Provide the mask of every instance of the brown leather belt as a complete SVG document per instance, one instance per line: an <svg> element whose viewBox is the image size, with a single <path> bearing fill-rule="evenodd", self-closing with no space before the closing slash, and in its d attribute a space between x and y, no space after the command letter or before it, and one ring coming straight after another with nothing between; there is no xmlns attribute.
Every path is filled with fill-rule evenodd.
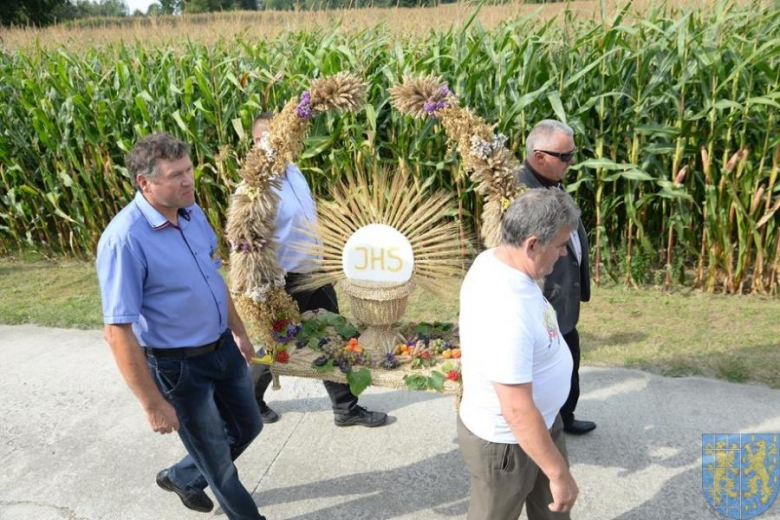
<svg viewBox="0 0 780 520"><path fill-rule="evenodd" d="M211 343L196 347L166 348L143 347L146 357L169 357L188 358L195 357L209 353L219 349L221 346L226 333L223 333L217 340Z"/></svg>

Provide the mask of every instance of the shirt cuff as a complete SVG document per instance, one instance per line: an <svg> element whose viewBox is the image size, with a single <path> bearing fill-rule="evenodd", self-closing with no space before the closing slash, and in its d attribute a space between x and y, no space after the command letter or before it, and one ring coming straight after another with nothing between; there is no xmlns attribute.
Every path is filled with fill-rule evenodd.
<svg viewBox="0 0 780 520"><path fill-rule="evenodd" d="M107 316L104 315L103 318L104 324L128 324L137 323L139 320L139 315L129 315Z"/></svg>

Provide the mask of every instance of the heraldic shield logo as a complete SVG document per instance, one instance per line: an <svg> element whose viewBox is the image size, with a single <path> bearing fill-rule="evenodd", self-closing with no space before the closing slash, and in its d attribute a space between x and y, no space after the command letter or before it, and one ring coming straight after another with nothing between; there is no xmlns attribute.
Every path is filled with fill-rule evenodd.
<svg viewBox="0 0 780 520"><path fill-rule="evenodd" d="M778 453L780 449L780 434L704 434L702 438L702 474L703 492L710 505L722 516L733 519L751 519L759 516L771 508L780 490L780 466L778 462Z"/></svg>

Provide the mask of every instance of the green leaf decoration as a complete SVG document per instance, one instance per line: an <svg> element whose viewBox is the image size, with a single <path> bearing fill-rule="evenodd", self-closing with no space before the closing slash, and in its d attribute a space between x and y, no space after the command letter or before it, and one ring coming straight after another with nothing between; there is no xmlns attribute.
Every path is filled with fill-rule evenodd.
<svg viewBox="0 0 780 520"><path fill-rule="evenodd" d="M356 370L354 368L347 373L347 380L352 394L356 396L360 395L367 387L371 385L372 379L370 370L363 368Z"/></svg>
<svg viewBox="0 0 780 520"><path fill-rule="evenodd" d="M438 391L442 391L444 387L444 383L447 377L442 373L438 371L432 371L431 375L428 379L429 387Z"/></svg>
<svg viewBox="0 0 780 520"><path fill-rule="evenodd" d="M348 323L346 323L336 328L337 333L344 339L349 339L358 335L358 331L355 327Z"/></svg>
<svg viewBox="0 0 780 520"><path fill-rule="evenodd" d="M417 335L421 334L430 335L432 327L432 325L427 323L420 323L415 326L414 331Z"/></svg>
<svg viewBox="0 0 780 520"><path fill-rule="evenodd" d="M346 319L342 316L338 314L330 312L325 312L317 317L317 321L318 321L325 325L330 326L337 327L342 325L346 323Z"/></svg>
<svg viewBox="0 0 780 520"><path fill-rule="evenodd" d="M428 377L418 374L408 374L403 377L403 380L408 389L413 391L426 390L428 386Z"/></svg>

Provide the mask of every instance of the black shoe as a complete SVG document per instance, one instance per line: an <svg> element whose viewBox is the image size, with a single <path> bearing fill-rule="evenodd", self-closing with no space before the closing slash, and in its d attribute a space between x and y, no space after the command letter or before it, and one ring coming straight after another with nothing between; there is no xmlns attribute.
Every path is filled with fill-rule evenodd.
<svg viewBox="0 0 780 520"><path fill-rule="evenodd" d="M589 421L574 420L570 423L564 425L564 432L575 435L581 435L590 432L596 428L595 422Z"/></svg>
<svg viewBox="0 0 780 520"><path fill-rule="evenodd" d="M192 510L206 513L212 511L214 504L204 491L198 491L193 493L189 493L185 490L176 486L168 476L168 470L166 469L159 472L156 478L156 482L159 487L167 491L176 493L179 497L185 507Z"/></svg>
<svg viewBox="0 0 780 520"><path fill-rule="evenodd" d="M383 425L387 420L387 414L380 412L375 412L369 411L362 407L356 406L351 413L344 415L340 414L336 414L334 418L335 425L341 427L357 425L369 427L377 427Z"/></svg>
<svg viewBox="0 0 780 520"><path fill-rule="evenodd" d="M280 418L279 414L267 406L263 407L261 405L260 410L261 416L264 424L269 424L277 422Z"/></svg>

